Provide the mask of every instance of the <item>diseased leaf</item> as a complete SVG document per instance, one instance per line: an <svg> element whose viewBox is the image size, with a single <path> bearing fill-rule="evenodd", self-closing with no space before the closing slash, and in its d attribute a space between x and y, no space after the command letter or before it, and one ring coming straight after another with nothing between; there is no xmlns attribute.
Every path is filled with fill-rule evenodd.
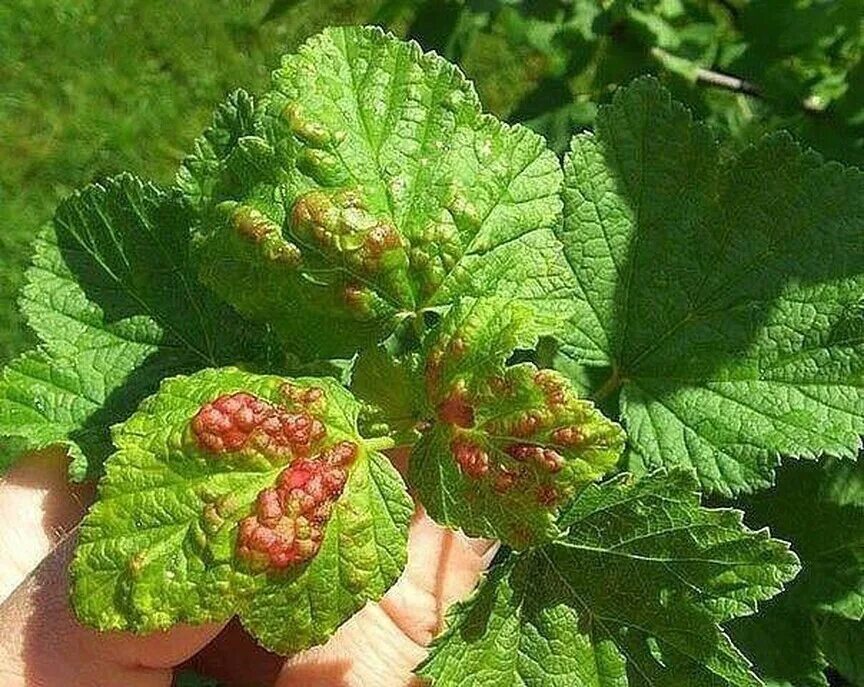
<svg viewBox="0 0 864 687"><path fill-rule="evenodd" d="M163 377L231 361L236 362L261 356L267 337L256 328L240 322L234 312L197 283L189 256L190 214L176 193L163 191L126 174L85 188L62 203L52 224L40 233L21 303L22 311L42 342L38 349L26 353L10 363L0 376L0 434L23 437L26 449L36 449L55 443L67 444L73 457L71 476L76 479L98 474L102 462L111 450L108 427L129 414L143 397L154 391Z"/></svg>
<svg viewBox="0 0 864 687"><path fill-rule="evenodd" d="M864 419L864 173L826 162L782 136L768 138L734 158L723 160L709 129L699 124L652 79L641 79L617 94L612 105L600 112L595 134L576 135L565 164L565 216L561 237L580 287L568 342L572 352L582 363L613 366L614 374L604 392L621 386L621 413L632 447L631 464L638 469L680 464L695 467L706 490L727 495L769 486L780 455L815 458L824 453L853 458L860 446Z"/></svg>
<svg viewBox="0 0 864 687"><path fill-rule="evenodd" d="M99 629L144 632L166 628L178 622L197 623L226 619L235 614L266 648L288 654L322 642L369 599L378 599L400 575L406 559L407 525L413 509L400 476L382 454L356 434L358 403L333 380L308 378L289 380L226 368L165 380L158 394L146 400L132 417L113 431L118 451L108 459L97 502L79 528L76 556L71 568L73 606L80 620Z"/></svg>
<svg viewBox="0 0 864 687"><path fill-rule="evenodd" d="M561 212L559 163L541 137L520 126L511 127L481 113L476 93L456 67L410 43L403 43L375 28L333 28L309 40L274 73L272 90L257 103L247 94L235 93L222 108L179 175L179 183L202 210L197 253L203 279L245 315L268 322L300 352L317 357L351 354L359 347L383 339L402 319L462 297L501 294L533 304L539 317L556 322L572 311L573 279L553 232Z"/></svg>
<svg viewBox="0 0 864 687"><path fill-rule="evenodd" d="M434 420L415 447L410 460L409 479L430 515L439 523L463 529L467 534L499 538L518 549L556 535L556 511L578 488L602 476L615 465L625 442L620 427L604 418L591 403L578 398L566 378L551 370L540 370L533 363L506 364L516 349L534 349L543 330L524 303L502 299L482 299L455 304L424 346L427 415Z"/></svg>
<svg viewBox="0 0 864 687"><path fill-rule="evenodd" d="M753 532L743 527L739 511L700 508L696 479L688 473L677 471L669 474L655 473L633 484L627 476L584 488L561 518L569 530L563 539L512 557L491 571L474 598L457 606L448 618L447 631L434 644L430 658L419 668L419 674L439 684L509 685L516 684L605 687L759 685L747 663L717 624L754 611L757 602L773 597L798 570L797 560L784 543L770 539L766 531Z"/></svg>

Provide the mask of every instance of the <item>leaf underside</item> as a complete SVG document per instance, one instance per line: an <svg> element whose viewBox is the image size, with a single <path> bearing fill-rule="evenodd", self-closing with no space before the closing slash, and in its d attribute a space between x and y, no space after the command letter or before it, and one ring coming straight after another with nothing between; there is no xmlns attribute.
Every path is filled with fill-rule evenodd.
<svg viewBox="0 0 864 687"><path fill-rule="evenodd" d="M770 539L765 531L754 532L743 528L739 511L701 509L694 476L681 471L668 474L656 473L632 485L626 476L584 489L561 518L568 531L565 537L544 547L511 557L493 570L472 599L455 607L448 619L447 628L418 672L438 684L458 684L463 680L478 685L522 684L615 686L662 685L759 685L747 662L717 624L754 611L757 602L774 596L797 571L797 560L784 543Z"/></svg>

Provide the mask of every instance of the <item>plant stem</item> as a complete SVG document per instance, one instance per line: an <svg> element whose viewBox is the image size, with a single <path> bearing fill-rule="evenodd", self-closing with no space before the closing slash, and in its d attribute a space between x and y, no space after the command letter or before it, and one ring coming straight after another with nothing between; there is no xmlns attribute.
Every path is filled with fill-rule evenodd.
<svg viewBox="0 0 864 687"><path fill-rule="evenodd" d="M622 380L618 367L613 367L612 375L593 393L593 399L597 404L605 400L621 386Z"/></svg>
<svg viewBox="0 0 864 687"><path fill-rule="evenodd" d="M703 68L698 68L696 72L696 77L697 81L705 84L748 95L761 98L762 94L760 90L756 85L741 78L731 75Z"/></svg>
<svg viewBox="0 0 864 687"><path fill-rule="evenodd" d="M396 446L396 442L390 436L382 436L364 440L365 447L370 451L378 451L378 452L393 448Z"/></svg>

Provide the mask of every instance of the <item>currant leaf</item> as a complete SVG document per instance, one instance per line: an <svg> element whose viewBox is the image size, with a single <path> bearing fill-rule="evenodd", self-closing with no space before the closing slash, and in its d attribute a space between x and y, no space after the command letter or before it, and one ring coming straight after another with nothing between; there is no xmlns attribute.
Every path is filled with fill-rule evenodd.
<svg viewBox="0 0 864 687"><path fill-rule="evenodd" d="M588 485L571 503L561 521L570 529L562 540L512 556L493 570L472 599L456 606L449 616L445 633L434 644L429 658L418 670L419 675L439 685L466 682L478 685L529 684L539 687L577 684L598 687L760 685L745 661L718 624L755 610L756 603L774 596L798 570L797 560L784 543L769 538L765 530L755 532L743 527L739 511L700 508L697 479L688 472L676 471L669 474L655 473L635 483L626 474L600 485Z"/></svg>
<svg viewBox="0 0 864 687"><path fill-rule="evenodd" d="M820 622L819 633L822 646L828 659L838 672L857 687L864 685L864 620L853 621L834 614L827 614Z"/></svg>
<svg viewBox="0 0 864 687"><path fill-rule="evenodd" d="M612 377L602 393L621 388L621 414L632 446L631 465L635 471L678 464L695 468L705 489L727 495L769 486L780 455L812 458L824 454L854 458L864 432L864 242L864 172L823 161L815 153L803 151L785 136L769 137L736 157L721 159L720 149L707 127L700 125L652 79L641 79L621 91L599 115L595 134L576 135L565 163L565 218L560 235L579 284L578 310L567 337L571 353L584 364L612 366Z"/></svg>
<svg viewBox="0 0 864 687"><path fill-rule="evenodd" d="M800 607L790 600L788 591L760 607L758 614L736 620L727 627L733 642L754 665L754 670L767 687L830 687L825 672L828 664L821 648L814 617L808 609Z"/></svg>
<svg viewBox="0 0 864 687"><path fill-rule="evenodd" d="M591 403L578 398L566 379L555 371L538 369L533 363L506 364L515 349L534 349L543 331L527 305L504 299L481 299L456 303L424 345L427 414L434 419L412 452L408 477L430 515L438 522L477 536L496 537L517 548L555 536L557 508L579 488L600 477L614 466L624 446L623 432L594 409Z"/></svg>
<svg viewBox="0 0 864 687"><path fill-rule="evenodd" d="M820 686L829 684L823 673L827 659L834 662L823 632L828 617L837 619L831 624L837 628L845 627L843 618L852 626L864 619L864 464L831 460L821 464L789 464L780 468L775 488L747 498L743 503L750 523L769 527L774 534L789 540L802 561L802 572L783 594L753 616L737 620L728 627L733 640L756 665L758 674L770 685Z"/></svg>
<svg viewBox="0 0 864 687"><path fill-rule="evenodd" d="M378 599L395 581L405 564L408 521L413 510L402 480L386 458L356 433L359 404L333 380L313 378L290 380L224 368L166 380L113 435L118 451L108 458L97 501L79 528L77 550L71 567L73 608L81 621L102 630L154 631L180 622L199 623L226 619L236 614L266 648L287 654L324 641L369 599Z"/></svg>
<svg viewBox="0 0 864 687"><path fill-rule="evenodd" d="M552 228L560 219L560 165L541 137L522 127L506 125L482 113L475 90L452 64L373 28L332 28L310 39L273 74L272 90L257 102L246 93L235 93L219 110L177 180L201 210L198 251L202 279L249 317L271 323L296 351L320 357L352 354L356 349L384 338L400 321L427 308L445 305L460 297L499 293L534 304L538 316L557 321L572 310L573 279Z"/></svg>
<svg viewBox="0 0 864 687"><path fill-rule="evenodd" d="M69 472L75 480L98 474L102 462L111 450L108 426L128 416L141 399L154 391L164 376L231 362L256 360L266 353L266 334L244 323L230 309L197 283L189 254L190 213L176 192L164 191L126 174L86 187L60 204L53 224L44 229L37 240L20 307L41 341L39 348L24 354L5 367L0 378L0 435L23 437L25 449L38 449L54 443L67 444L73 459Z"/></svg>

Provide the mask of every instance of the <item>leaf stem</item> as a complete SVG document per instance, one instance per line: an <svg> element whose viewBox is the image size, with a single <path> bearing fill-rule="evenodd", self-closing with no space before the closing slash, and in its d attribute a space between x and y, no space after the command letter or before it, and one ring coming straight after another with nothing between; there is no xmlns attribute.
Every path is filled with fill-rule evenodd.
<svg viewBox="0 0 864 687"><path fill-rule="evenodd" d="M617 366L613 366L612 373L608 379L591 395L596 404L605 400L620 387L623 381L620 375L620 371Z"/></svg>
<svg viewBox="0 0 864 687"><path fill-rule="evenodd" d="M396 443L392 437L388 436L382 436L364 440L364 444L367 450L378 452L387 450L395 447Z"/></svg>

